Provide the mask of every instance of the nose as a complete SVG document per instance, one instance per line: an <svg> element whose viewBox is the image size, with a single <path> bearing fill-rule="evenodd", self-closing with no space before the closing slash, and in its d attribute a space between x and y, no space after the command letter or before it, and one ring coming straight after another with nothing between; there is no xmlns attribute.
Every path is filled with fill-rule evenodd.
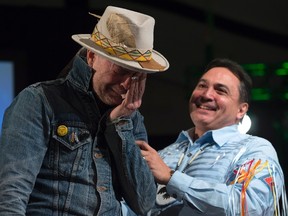
<svg viewBox="0 0 288 216"><path fill-rule="evenodd" d="M206 88L202 93L203 96L207 98L213 98L215 90L214 92L213 88Z"/></svg>

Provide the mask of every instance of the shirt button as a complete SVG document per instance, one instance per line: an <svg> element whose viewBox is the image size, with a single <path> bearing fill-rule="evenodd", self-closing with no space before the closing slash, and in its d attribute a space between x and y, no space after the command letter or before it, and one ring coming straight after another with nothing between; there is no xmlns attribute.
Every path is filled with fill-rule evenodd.
<svg viewBox="0 0 288 216"><path fill-rule="evenodd" d="M95 153L94 156L96 158L103 158L103 154L99 153Z"/></svg>

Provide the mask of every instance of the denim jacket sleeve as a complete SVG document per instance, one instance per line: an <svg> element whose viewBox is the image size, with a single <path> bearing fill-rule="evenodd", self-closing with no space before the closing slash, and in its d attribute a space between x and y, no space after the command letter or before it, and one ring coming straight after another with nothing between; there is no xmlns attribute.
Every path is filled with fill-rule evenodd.
<svg viewBox="0 0 288 216"><path fill-rule="evenodd" d="M35 182L35 180L40 169L42 161L47 149L47 137L49 137L49 122L47 113L48 111L44 97L41 97L40 89L32 86L22 91L15 99L8 109L6 110L2 128L0 143L0 215L25 215L26 207Z"/></svg>
<svg viewBox="0 0 288 216"><path fill-rule="evenodd" d="M137 111L129 118L120 118L112 123L107 121L105 135L110 149L116 162L116 166L118 177L121 180L120 185L122 189L122 195L125 201L134 212L142 215L146 213L154 206L155 202L156 187L154 178L146 162L142 157L139 147L135 144L135 140L147 140L147 135L143 121L143 116Z"/></svg>

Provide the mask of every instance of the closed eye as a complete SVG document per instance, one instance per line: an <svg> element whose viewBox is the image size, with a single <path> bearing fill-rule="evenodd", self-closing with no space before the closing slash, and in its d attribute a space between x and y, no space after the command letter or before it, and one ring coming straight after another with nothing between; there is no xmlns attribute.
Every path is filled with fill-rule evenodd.
<svg viewBox="0 0 288 216"><path fill-rule="evenodd" d="M219 86L215 86L215 90L218 94L222 95L226 95L229 94L229 89L225 86L221 85Z"/></svg>
<svg viewBox="0 0 288 216"><path fill-rule="evenodd" d="M202 89L207 88L207 84L205 83L202 82L198 83L196 87L199 89Z"/></svg>

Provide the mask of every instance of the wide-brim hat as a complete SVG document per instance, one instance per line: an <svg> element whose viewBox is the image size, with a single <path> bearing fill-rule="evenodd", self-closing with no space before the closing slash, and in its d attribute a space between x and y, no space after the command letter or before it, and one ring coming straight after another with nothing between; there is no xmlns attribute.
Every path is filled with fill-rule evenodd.
<svg viewBox="0 0 288 216"><path fill-rule="evenodd" d="M84 47L112 61L116 64L133 71L148 73L153 73L166 71L169 67L169 63L167 59L153 48L154 30L155 21L153 17L137 12L113 6L108 6L105 10L102 16L95 15L99 20L94 29L92 34L80 34L72 35L72 39Z"/></svg>

